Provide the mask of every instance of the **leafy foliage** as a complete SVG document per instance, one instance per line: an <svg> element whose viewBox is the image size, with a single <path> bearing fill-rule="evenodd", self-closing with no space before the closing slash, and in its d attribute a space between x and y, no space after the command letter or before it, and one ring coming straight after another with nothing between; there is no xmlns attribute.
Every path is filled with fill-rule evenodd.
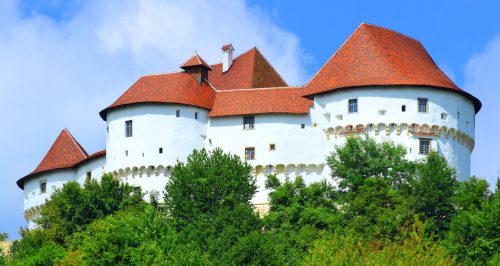
<svg viewBox="0 0 500 266"><path fill-rule="evenodd" d="M261 219L249 202L257 190L250 166L239 158L216 149L212 152L194 151L185 164L179 163L173 170L173 174L166 187L163 201L153 194L149 202L143 201L141 193L134 193L132 188L105 174L100 182L93 180L82 186L70 181L41 207L42 211L37 221L41 227L31 230L21 229L22 239L13 242L10 257L0 257L0 264L17 265L319 265L500 265L500 208L499 183L495 193L489 192L487 182L473 177L465 182L456 182L454 171L439 154L432 152L422 161L412 162L405 159L405 148L389 143L376 143L372 140L349 138L345 146L339 147L327 158L336 186L325 180L308 184L301 177L281 179L274 175L267 176L266 188L270 190L270 212Z"/></svg>
<svg viewBox="0 0 500 266"><path fill-rule="evenodd" d="M110 174L104 174L100 181L94 180L87 180L83 188L76 181L71 181L65 184L62 189L57 190L46 203L41 206L40 211L40 217L34 220L41 228L47 230L47 236L59 244L64 244L67 238L76 232L80 231L93 221L111 214L119 210L122 210L129 206L137 205L143 201L140 192L135 192L133 187L120 182Z"/></svg>

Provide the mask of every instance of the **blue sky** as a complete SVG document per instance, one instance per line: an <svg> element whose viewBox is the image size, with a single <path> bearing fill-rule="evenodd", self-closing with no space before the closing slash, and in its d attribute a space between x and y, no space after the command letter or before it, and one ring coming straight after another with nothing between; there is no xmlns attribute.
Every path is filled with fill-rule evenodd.
<svg viewBox="0 0 500 266"><path fill-rule="evenodd" d="M231 41L239 54L256 45L291 85L302 85L326 61L361 22L368 22L395 30L421 41L439 66L461 87L479 98L483 103L483 108L476 118L476 145L472 158L472 174L485 178L492 184L500 172L500 108L500 17L497 13L500 8L499 1L318 1L250 0L178 1L132 0L128 1L68 0L25 1L3 0L0 5L0 94L3 125L0 131L0 165L3 181L0 187L0 232L8 232L11 238L16 238L19 227L24 225L22 192L15 184L16 180L34 169L43 157L62 128L67 127L89 153L105 148L105 125L98 115L98 111L111 103L142 74L176 71L179 64L196 50L209 62L214 63L220 60L220 45Z"/></svg>

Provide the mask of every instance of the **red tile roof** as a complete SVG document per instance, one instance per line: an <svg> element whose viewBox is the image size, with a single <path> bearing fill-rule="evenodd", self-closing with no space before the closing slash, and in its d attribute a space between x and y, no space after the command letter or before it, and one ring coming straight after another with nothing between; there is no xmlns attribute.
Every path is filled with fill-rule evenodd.
<svg viewBox="0 0 500 266"><path fill-rule="evenodd" d="M186 69L187 68L197 66L203 66L209 69L213 69L197 54L195 54L188 59L182 64L181 64L180 68Z"/></svg>
<svg viewBox="0 0 500 266"><path fill-rule="evenodd" d="M256 47L255 47L235 58L229 70L225 72L222 71L222 63L218 64L212 65L212 70L208 74L208 81L218 90L244 89L251 88L280 87L288 86L282 78L260 52Z"/></svg>
<svg viewBox="0 0 500 266"><path fill-rule="evenodd" d="M24 188L24 182L29 178L37 174L49 171L72 168L76 165L88 160L101 156L106 153L103 150L90 156L87 153L82 147L74 138L67 129L63 129L37 168L31 173L17 181L18 186L22 189Z"/></svg>
<svg viewBox="0 0 500 266"><path fill-rule="evenodd" d="M479 100L462 90L447 77L437 66L420 42L396 32L380 27L363 23L356 30L314 76L306 85L308 95L313 95L339 89L378 85L404 85L427 86L451 90L463 94L474 102L477 113L481 106Z"/></svg>
<svg viewBox="0 0 500 266"><path fill-rule="evenodd" d="M237 115L253 114L274 113L305 114L309 112L309 108L313 105L312 101L303 97L304 89L295 87L288 87L284 88L247 89L241 90L230 90L222 91L217 93L213 109L209 113L210 117Z"/></svg>
<svg viewBox="0 0 500 266"><path fill-rule="evenodd" d="M205 81L200 85L190 74L181 72L176 73L160 74L140 77L140 79L111 105L100 112L101 117L106 121L106 114L109 110L124 106L141 103L173 103L189 105L211 109L215 98L215 91Z"/></svg>

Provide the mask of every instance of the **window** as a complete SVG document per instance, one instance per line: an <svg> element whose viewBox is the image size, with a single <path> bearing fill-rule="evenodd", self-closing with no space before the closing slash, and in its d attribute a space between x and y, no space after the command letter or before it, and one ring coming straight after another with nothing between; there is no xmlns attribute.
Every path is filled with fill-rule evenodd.
<svg viewBox="0 0 500 266"><path fill-rule="evenodd" d="M86 181L90 181L92 177L91 172L92 171L88 171L86 174Z"/></svg>
<svg viewBox="0 0 500 266"><path fill-rule="evenodd" d="M125 129L126 137L132 137L133 133L133 129L132 120L127 120L129 121L125 121Z"/></svg>
<svg viewBox="0 0 500 266"><path fill-rule="evenodd" d="M198 119L198 112L195 112L195 119Z"/></svg>
<svg viewBox="0 0 500 266"><path fill-rule="evenodd" d="M125 156L128 156L128 150L125 151Z"/></svg>
<svg viewBox="0 0 500 266"><path fill-rule="evenodd" d="M420 154L427 155L429 153L430 149L430 139L420 139L419 152Z"/></svg>
<svg viewBox="0 0 500 266"><path fill-rule="evenodd" d="M457 118L460 119L460 112L457 112Z"/></svg>
<svg viewBox="0 0 500 266"><path fill-rule="evenodd" d="M255 117L253 116L247 116L243 117L243 128L246 129L254 129L255 119Z"/></svg>
<svg viewBox="0 0 500 266"><path fill-rule="evenodd" d="M248 160L254 160L255 158L255 148L253 147L249 147L245 148L245 159Z"/></svg>
<svg viewBox="0 0 500 266"><path fill-rule="evenodd" d="M159 149L159 153L162 154L163 152L163 148L161 146Z"/></svg>
<svg viewBox="0 0 500 266"><path fill-rule="evenodd" d="M180 117L180 110L176 110L176 117Z"/></svg>
<svg viewBox="0 0 500 266"><path fill-rule="evenodd" d="M428 99L424 98L418 98L418 112L425 113L429 112L428 111Z"/></svg>
<svg viewBox="0 0 500 266"><path fill-rule="evenodd" d="M42 193L46 193L47 183L47 181L45 180L41 181L40 182L40 191L41 195Z"/></svg>
<svg viewBox="0 0 500 266"><path fill-rule="evenodd" d="M448 114L446 113L441 113L441 119L446 120L448 119Z"/></svg>
<svg viewBox="0 0 500 266"><path fill-rule="evenodd" d="M269 150L274 151L276 149L276 145L274 144L270 144L269 146Z"/></svg>
<svg viewBox="0 0 500 266"><path fill-rule="evenodd" d="M354 113L358 112L358 104L357 99L349 99L348 104L348 109L349 113Z"/></svg>
<svg viewBox="0 0 500 266"><path fill-rule="evenodd" d="M305 129L305 124L301 124L301 129Z"/></svg>
<svg viewBox="0 0 500 266"><path fill-rule="evenodd" d="M401 112L406 112L406 105L402 105L401 110L403 111Z"/></svg>

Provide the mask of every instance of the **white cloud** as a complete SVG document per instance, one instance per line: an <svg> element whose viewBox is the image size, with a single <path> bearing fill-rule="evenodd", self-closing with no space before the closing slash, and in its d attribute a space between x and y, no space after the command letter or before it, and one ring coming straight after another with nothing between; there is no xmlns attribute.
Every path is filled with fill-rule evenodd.
<svg viewBox="0 0 500 266"><path fill-rule="evenodd" d="M227 42L232 42L238 54L256 45L288 82L293 85L305 83L306 74L303 67L306 56L301 50L298 37L275 25L268 15L257 7L249 7L243 0L193 1L155 1L151 0L119 1L86 1L74 16L62 22L57 22L42 15L21 16L14 1L5 0L0 3L0 90L2 120L0 162L3 186L0 186L0 231L7 231L12 235L22 223L22 192L15 185L16 180L36 167L61 129L66 126L90 153L104 147L104 124L98 116L98 111L111 103L133 83L141 74L175 71L182 62L196 50L209 62L219 62L221 55L220 47Z"/></svg>
<svg viewBox="0 0 500 266"><path fill-rule="evenodd" d="M475 138L476 144L472 157L472 173L484 178L488 179L489 183L494 185L500 169L500 140L499 136L500 130L500 98L498 97L500 89L500 36L499 36L490 41L480 53L471 57L466 66L465 75L465 89L477 97L482 101L483 107L476 117L476 134Z"/></svg>

